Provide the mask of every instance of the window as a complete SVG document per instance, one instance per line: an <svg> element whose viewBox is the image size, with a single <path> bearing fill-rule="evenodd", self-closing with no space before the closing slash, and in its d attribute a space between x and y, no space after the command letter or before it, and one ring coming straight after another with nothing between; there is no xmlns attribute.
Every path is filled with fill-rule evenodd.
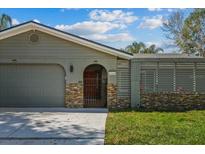
<svg viewBox="0 0 205 154"><path fill-rule="evenodd" d="M193 64L178 64L176 68L176 91L193 91Z"/></svg>
<svg viewBox="0 0 205 154"><path fill-rule="evenodd" d="M158 91L161 92L166 92L173 91L174 89L174 69L159 69L158 82Z"/></svg>
<svg viewBox="0 0 205 154"><path fill-rule="evenodd" d="M156 70L141 70L141 74L140 87L141 92L145 92L149 93L157 91L156 90L156 83L155 85L156 81Z"/></svg>
<svg viewBox="0 0 205 154"><path fill-rule="evenodd" d="M199 92L205 92L205 69L197 69L196 72L196 91Z"/></svg>

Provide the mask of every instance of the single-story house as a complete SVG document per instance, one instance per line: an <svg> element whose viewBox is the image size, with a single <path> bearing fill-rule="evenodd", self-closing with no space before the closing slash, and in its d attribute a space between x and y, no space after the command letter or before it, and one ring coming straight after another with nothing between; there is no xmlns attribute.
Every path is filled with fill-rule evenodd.
<svg viewBox="0 0 205 154"><path fill-rule="evenodd" d="M205 92L205 58L181 54L148 54L150 55L138 54L134 55L78 36L68 33L31 21L0 31L0 107L91 107L95 108L97 107L118 108L141 107L153 109L159 109L176 108L176 106L187 108L191 107L200 108L204 108L205 95L202 94Z"/></svg>

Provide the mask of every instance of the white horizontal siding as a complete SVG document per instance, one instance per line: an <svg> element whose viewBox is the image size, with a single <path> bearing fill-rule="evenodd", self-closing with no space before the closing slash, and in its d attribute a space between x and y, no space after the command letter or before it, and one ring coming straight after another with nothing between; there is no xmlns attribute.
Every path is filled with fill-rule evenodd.
<svg viewBox="0 0 205 154"><path fill-rule="evenodd" d="M27 57L27 58L31 56L33 57L37 57L41 56L47 58L56 57L76 59L83 58L81 59L88 58L112 59L114 56L109 55L80 45L64 40L58 38L41 32L36 32L40 37L40 39L38 43L34 43L29 42L28 37L32 32L27 32L22 34L0 41L0 51L1 57L13 56Z"/></svg>
<svg viewBox="0 0 205 154"><path fill-rule="evenodd" d="M130 68L129 61L125 60L118 60L117 65L117 80L118 94L118 98L123 97L130 97Z"/></svg>
<svg viewBox="0 0 205 154"><path fill-rule="evenodd" d="M65 69L67 77L67 82L83 82L83 74L84 70L88 65L93 64L99 64L105 67L108 73L111 70L116 70L117 62L117 57L87 47L65 40L58 38L42 32L36 31L40 38L38 43L31 43L28 39L29 35L34 32L32 31L23 33L0 41L0 63L11 63L12 59L16 59L18 64L19 63L59 63L63 65ZM116 77L110 77L109 75L108 80L111 83L116 83ZM69 66L72 64L74 67L74 72L71 73L69 70Z"/></svg>

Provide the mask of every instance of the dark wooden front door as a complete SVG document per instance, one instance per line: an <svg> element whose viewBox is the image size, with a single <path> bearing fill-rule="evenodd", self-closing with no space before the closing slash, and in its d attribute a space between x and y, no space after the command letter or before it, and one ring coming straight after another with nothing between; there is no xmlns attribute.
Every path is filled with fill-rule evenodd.
<svg viewBox="0 0 205 154"><path fill-rule="evenodd" d="M93 70L89 69L91 70L86 70L84 73L84 107L103 107L105 106L105 102L102 101L102 97L101 93L102 87L102 71L100 70Z"/></svg>

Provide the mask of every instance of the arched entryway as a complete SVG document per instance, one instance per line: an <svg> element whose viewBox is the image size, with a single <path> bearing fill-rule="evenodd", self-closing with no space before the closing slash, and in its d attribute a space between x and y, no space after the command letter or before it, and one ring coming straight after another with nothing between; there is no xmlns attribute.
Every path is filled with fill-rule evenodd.
<svg viewBox="0 0 205 154"><path fill-rule="evenodd" d="M106 107L107 105L107 74L106 69L102 66L98 64L94 64L87 66L84 71L84 107Z"/></svg>

